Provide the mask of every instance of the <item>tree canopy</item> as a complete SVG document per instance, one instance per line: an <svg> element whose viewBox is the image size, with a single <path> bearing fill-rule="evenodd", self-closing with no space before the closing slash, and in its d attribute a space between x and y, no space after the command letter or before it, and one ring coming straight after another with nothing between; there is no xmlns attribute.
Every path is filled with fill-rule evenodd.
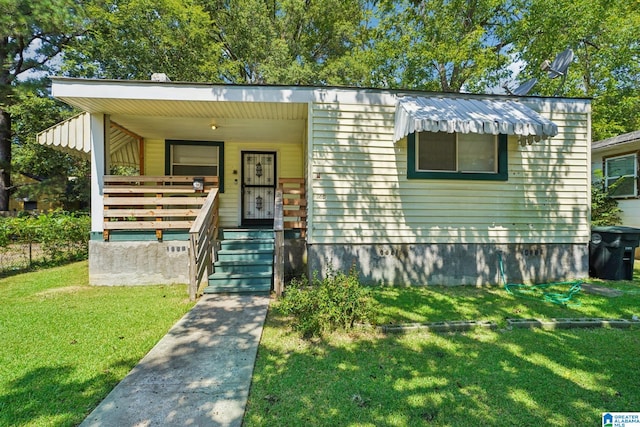
<svg viewBox="0 0 640 427"><path fill-rule="evenodd" d="M30 164L23 154L29 152L37 159L39 149L27 150L24 138L33 138L23 123L35 101L26 94L33 72L48 73L60 72L69 76L127 79L148 79L153 72L163 72L176 81L237 83L339 85L415 89L452 92L502 92L505 84L512 88L531 77L539 80L529 94L593 97L593 140L640 129L640 9L636 2L612 2L608 0L31 0L0 0L0 210L5 209L10 183L11 141L20 149L19 165ZM539 65L569 47L576 54L565 79L551 79ZM45 160L37 165L45 175L54 173ZM17 132L12 132L11 111L15 114ZM39 130L47 126L45 115L40 119ZM64 117L64 113L57 104L50 106ZM16 101L27 106L15 109Z"/></svg>
<svg viewBox="0 0 640 427"><path fill-rule="evenodd" d="M8 209L9 197L12 190L11 179L12 144L13 138L11 113L9 109L18 99L15 95L16 88L20 86L19 76L25 76L29 73L48 72L53 59L58 57L66 45L72 42L82 31L82 21L83 11L79 2L72 0L0 0L0 211Z"/></svg>

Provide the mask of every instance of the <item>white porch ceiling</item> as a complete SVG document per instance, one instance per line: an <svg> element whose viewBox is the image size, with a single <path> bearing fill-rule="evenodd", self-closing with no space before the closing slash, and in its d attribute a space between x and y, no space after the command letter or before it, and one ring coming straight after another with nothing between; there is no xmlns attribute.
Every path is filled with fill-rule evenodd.
<svg viewBox="0 0 640 427"><path fill-rule="evenodd" d="M175 139L262 142L290 142L299 143L304 139L307 115L307 103L203 101L165 100L75 97L71 98L60 97L60 99L87 112L109 114L111 119L131 131L145 138L154 139ZM210 129L212 122L219 127L215 130Z"/></svg>

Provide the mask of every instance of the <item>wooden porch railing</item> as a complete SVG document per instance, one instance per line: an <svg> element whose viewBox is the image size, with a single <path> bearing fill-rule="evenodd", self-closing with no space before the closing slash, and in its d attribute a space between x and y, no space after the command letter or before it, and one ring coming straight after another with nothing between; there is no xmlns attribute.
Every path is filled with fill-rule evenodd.
<svg viewBox="0 0 640 427"><path fill-rule="evenodd" d="M306 219L307 215L306 211L305 182L304 178L281 178L275 196L274 229L275 236L274 269L274 290L277 297L281 296L284 289L284 229L290 229L299 230L301 238L306 236Z"/></svg>
<svg viewBox="0 0 640 427"><path fill-rule="evenodd" d="M190 235L189 266L189 296L191 300L195 300L199 292L199 286L206 271L207 277L212 273L213 263L217 257L216 254L219 218L218 211L219 204L218 189L213 189L209 193L195 221L189 231Z"/></svg>
<svg viewBox="0 0 640 427"><path fill-rule="evenodd" d="M283 223L284 229L288 229L299 230L301 237L306 237L307 221L307 206L305 180L304 178L279 178L279 187L282 191L283 217Z"/></svg>
<svg viewBox="0 0 640 427"><path fill-rule="evenodd" d="M103 237L105 241L109 240L111 232L115 230L142 231L155 230L156 238L161 241L165 230L189 230L193 224L207 198L207 192L218 186L218 178L213 176L202 177L204 185L202 191L195 190L193 185L194 177L190 176L120 176L110 175L104 177L104 218Z"/></svg>

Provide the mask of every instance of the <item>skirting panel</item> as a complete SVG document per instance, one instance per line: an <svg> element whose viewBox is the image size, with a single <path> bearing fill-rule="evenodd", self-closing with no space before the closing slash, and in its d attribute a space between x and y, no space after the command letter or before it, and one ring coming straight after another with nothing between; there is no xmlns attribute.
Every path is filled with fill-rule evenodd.
<svg viewBox="0 0 640 427"><path fill-rule="evenodd" d="M353 265L358 269L362 282L372 284L415 285L473 285L480 286L501 284L499 264L501 258L508 283L542 283L570 279L588 277L588 245L554 244L543 244L539 245L523 244L496 245L484 244L390 244L388 245L308 245L309 274L316 271L323 277L329 268L346 271Z"/></svg>

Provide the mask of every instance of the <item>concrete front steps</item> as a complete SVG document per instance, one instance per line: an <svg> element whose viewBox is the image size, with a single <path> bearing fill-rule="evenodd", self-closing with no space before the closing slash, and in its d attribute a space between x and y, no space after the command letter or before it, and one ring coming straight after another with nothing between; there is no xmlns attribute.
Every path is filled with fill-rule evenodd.
<svg viewBox="0 0 640 427"><path fill-rule="evenodd" d="M218 259L214 264L214 273L208 277L208 285L204 290L204 294L221 293L238 293L269 294L272 284L274 248L274 232L269 229L228 229L222 231L221 247L218 253Z"/></svg>

